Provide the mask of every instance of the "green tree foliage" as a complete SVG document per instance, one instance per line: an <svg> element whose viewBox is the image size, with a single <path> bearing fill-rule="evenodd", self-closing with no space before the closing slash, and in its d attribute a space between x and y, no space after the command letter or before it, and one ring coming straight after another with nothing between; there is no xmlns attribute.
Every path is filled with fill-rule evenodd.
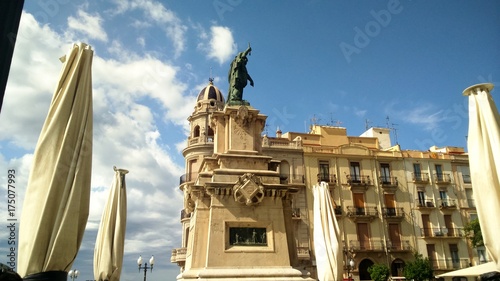
<svg viewBox="0 0 500 281"><path fill-rule="evenodd" d="M389 268L387 265L383 264L374 264L368 268L368 273L369 273L372 280L377 281L387 281L387 280L389 276Z"/></svg>
<svg viewBox="0 0 500 281"><path fill-rule="evenodd" d="M408 262L406 264L403 271L406 279L409 280L413 279L415 281L419 281L430 280L434 278L432 266L430 260L426 257L425 259L420 253L414 253L414 261Z"/></svg>
<svg viewBox="0 0 500 281"><path fill-rule="evenodd" d="M478 219L474 219L464 226L464 230L465 234L469 240L470 240L473 247L485 246L484 245L484 243L481 231L480 224Z"/></svg>

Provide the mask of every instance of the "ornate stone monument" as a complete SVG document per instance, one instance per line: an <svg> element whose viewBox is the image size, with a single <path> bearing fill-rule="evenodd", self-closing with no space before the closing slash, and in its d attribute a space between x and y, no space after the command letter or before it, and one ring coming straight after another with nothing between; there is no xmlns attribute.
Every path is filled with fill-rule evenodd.
<svg viewBox="0 0 500 281"><path fill-rule="evenodd" d="M177 280L311 280L309 273L297 267L297 246L293 236L292 210L289 197L298 190L280 179L280 174L271 155L262 154L261 136L267 117L241 99L242 89L230 74L230 87L229 100L225 104L219 90L211 84L200 93L195 110L189 119L191 126L191 135L188 140L188 147L182 151L186 161L186 174L181 179L180 189L184 192L184 208L181 213L181 222L183 226L182 247L173 250L171 260L182 268ZM245 58L250 49L238 55L239 59ZM198 132L213 132L206 137ZM232 63L231 72L237 71Z"/></svg>

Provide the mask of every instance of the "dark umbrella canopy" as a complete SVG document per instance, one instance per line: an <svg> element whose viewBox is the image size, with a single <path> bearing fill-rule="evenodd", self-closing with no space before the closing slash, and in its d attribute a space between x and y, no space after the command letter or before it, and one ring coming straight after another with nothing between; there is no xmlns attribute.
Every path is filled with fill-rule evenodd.
<svg viewBox="0 0 500 281"><path fill-rule="evenodd" d="M67 280L67 273L72 266L81 244L89 212L92 153L92 86L91 69L93 53L89 45L82 43L74 46L63 60L63 65L58 85L53 96L52 102L35 150L20 221L18 273L26 280Z"/></svg>

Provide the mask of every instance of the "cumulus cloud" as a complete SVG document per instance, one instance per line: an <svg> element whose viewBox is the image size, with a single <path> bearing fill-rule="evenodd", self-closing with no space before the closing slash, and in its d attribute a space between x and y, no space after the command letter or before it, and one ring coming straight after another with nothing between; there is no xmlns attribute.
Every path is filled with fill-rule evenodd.
<svg viewBox="0 0 500 281"><path fill-rule="evenodd" d="M107 34L102 26L103 19L99 14L91 15L83 10L79 9L77 13L77 17L70 16L68 19L68 27L70 32L75 32L84 36L90 39L93 39L101 41L107 41L108 37Z"/></svg>
<svg viewBox="0 0 500 281"><path fill-rule="evenodd" d="M236 53L237 47L234 41L233 36L231 31L228 27L220 26L211 26L211 35L207 50L208 52L208 57L217 61L222 64L229 60L234 53Z"/></svg>
<svg viewBox="0 0 500 281"><path fill-rule="evenodd" d="M129 54L119 59L107 59L94 54L93 65L93 86L94 130L91 205L88 224L77 262L91 266L92 255L96 232L114 174L113 166L130 170L126 177L129 202L126 241L126 259L136 259L140 253L161 255L165 256L165 252L180 245L179 213L184 199L178 188L178 178L183 172L183 167L174 161L172 156L177 150L171 151L164 141L170 136L160 133L159 127L168 123L180 128L187 128L186 118L191 113L195 98L185 95L187 86L177 78L179 68L150 55L137 55L116 42L112 47L115 53ZM58 59L70 49L72 40L70 33L59 34L47 26L40 26L31 14L23 13L0 121L0 131L9 133L0 135L0 166L4 172L12 166L18 171L20 179L19 192L21 198L28 178L32 154L49 108L53 92L57 84L62 65ZM21 151L21 157L12 158L10 150ZM170 270L177 270L176 266L168 263L164 266ZM88 15L78 13L84 17Z"/></svg>

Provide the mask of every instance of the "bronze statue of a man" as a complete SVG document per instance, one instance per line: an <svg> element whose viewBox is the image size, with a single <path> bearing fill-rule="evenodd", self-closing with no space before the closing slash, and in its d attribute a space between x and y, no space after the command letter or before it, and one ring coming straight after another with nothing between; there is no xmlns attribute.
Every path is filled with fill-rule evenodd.
<svg viewBox="0 0 500 281"><path fill-rule="evenodd" d="M244 52L240 52L234 59L231 64L228 76L229 88L228 95L227 104L232 105L248 105L250 104L242 99L243 93L243 88L247 86L247 81L249 81L251 86L254 86L254 83L247 71L246 65L248 61L247 55L250 55L251 51L250 45Z"/></svg>

